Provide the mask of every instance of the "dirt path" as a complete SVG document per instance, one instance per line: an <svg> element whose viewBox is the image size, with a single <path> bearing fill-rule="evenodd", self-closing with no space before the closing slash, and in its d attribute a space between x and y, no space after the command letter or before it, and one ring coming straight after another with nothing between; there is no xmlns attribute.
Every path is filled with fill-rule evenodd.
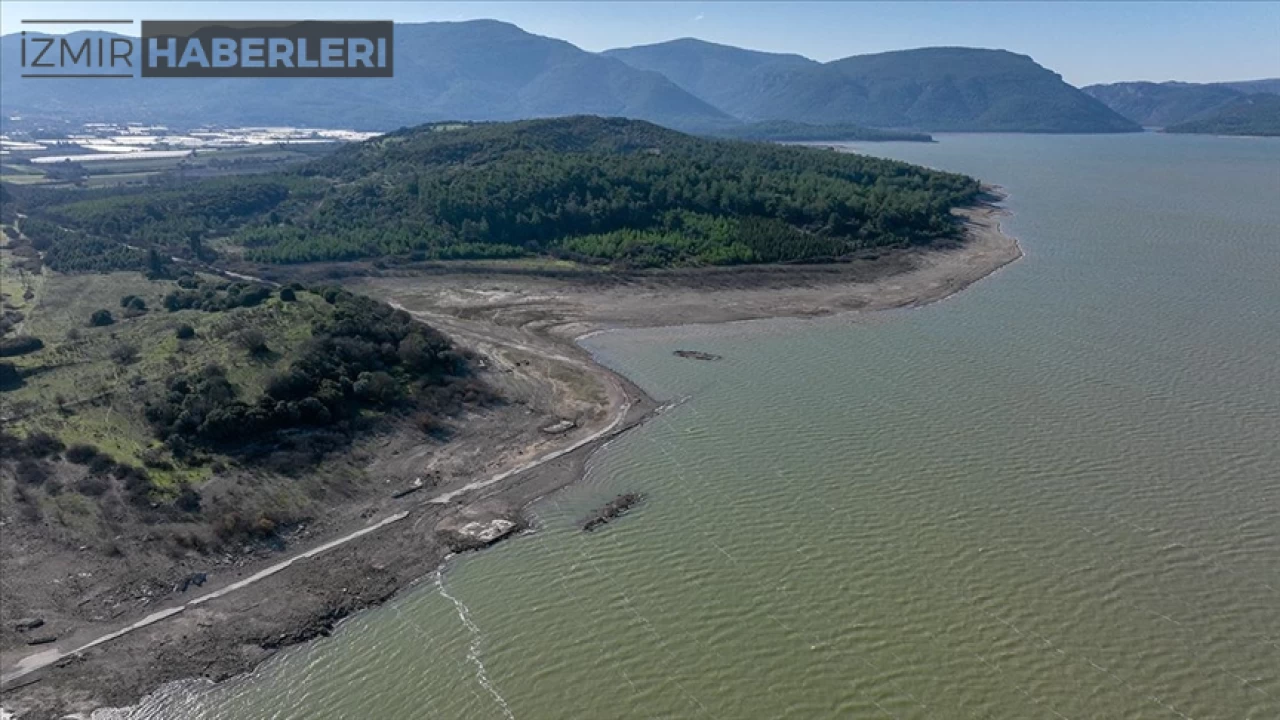
<svg viewBox="0 0 1280 720"><path fill-rule="evenodd" d="M292 566L296 562L314 557L407 517L410 512L404 511L391 516L376 523L293 556L223 588L202 595L186 603L155 612L119 630L104 634L72 650L60 651L56 647L25 656L16 662L13 670L0 676L0 689L23 677L66 658L106 643L171 617L179 613L253 584Z"/></svg>

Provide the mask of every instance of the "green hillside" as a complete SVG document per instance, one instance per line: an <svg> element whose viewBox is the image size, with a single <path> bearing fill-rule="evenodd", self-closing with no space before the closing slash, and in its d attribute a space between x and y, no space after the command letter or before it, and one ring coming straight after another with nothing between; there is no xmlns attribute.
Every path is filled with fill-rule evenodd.
<svg viewBox="0 0 1280 720"><path fill-rule="evenodd" d="M1123 116L1148 127L1165 127L1210 115L1241 96L1238 91L1221 85L1178 83L1125 82L1112 84L1088 86L1082 90Z"/></svg>
<svg viewBox="0 0 1280 720"><path fill-rule="evenodd" d="M294 172L212 180L147 193L44 191L24 187L31 216L23 225L34 241L46 247L55 270L126 269L147 264L147 248L210 261L219 255L269 264L366 258L433 259L544 256L638 267L656 267L832 259L863 248L927 242L957 232L950 210L972 201L980 189L976 180L891 161L826 150L696 138L641 121L576 117L500 124L422 126L345 148Z"/></svg>
<svg viewBox="0 0 1280 720"><path fill-rule="evenodd" d="M1260 93L1241 97L1206 117L1165 128L1165 132L1251 136L1280 136L1280 95L1265 93Z"/></svg>

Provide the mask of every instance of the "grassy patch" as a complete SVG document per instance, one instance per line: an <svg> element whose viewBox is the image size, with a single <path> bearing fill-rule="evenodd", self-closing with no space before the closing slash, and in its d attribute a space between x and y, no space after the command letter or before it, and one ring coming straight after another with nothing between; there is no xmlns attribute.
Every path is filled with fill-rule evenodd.
<svg viewBox="0 0 1280 720"><path fill-rule="evenodd" d="M22 434L46 430L69 444L84 443L95 445L119 462L142 466L145 455L165 457L164 447L155 440L143 417L143 401L175 373L193 372L213 362L225 367L228 378L242 388L250 402L260 394L269 372L287 365L289 357L310 335L311 320L330 309L322 299L303 292L294 303L273 298L256 307L241 307L218 313L195 310L165 311L162 298L177 287L172 282L148 280L137 272L90 275L47 275L39 302L27 308L24 332L44 340L45 349L12 359L24 375L23 386L5 393L7 411ZM179 470L151 472L158 487L203 479L205 469L178 466ZM235 342L239 334L251 328L263 334L269 352L252 355ZM149 310L132 318L120 305L122 296L140 296ZM117 319L112 325L92 328L87 320L98 309L108 309ZM179 341L176 331L185 324L194 328L195 338Z"/></svg>

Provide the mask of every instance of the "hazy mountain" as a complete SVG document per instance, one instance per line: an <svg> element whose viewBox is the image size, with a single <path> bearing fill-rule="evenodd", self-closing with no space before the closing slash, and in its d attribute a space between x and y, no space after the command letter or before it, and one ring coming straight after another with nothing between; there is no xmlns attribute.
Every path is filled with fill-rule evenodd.
<svg viewBox="0 0 1280 720"><path fill-rule="evenodd" d="M1225 135L1280 136L1280 95L1268 93L1258 93L1239 97L1207 116L1168 127L1164 131L1172 133L1192 133Z"/></svg>
<svg viewBox="0 0 1280 720"><path fill-rule="evenodd" d="M692 40L679 41L606 52L639 68L666 72L677 84L724 111L748 121L781 120L823 125L851 123L877 127L951 131L1118 132L1138 130L1137 125L1119 116L1025 56L1004 51L963 48L929 48L851 57L823 64L795 56L761 53Z"/></svg>
<svg viewBox="0 0 1280 720"><path fill-rule="evenodd" d="M1175 82L1156 83L1148 82L1124 82L1088 86L1082 90L1102 102L1121 115L1147 127L1163 127L1207 116L1243 95L1239 91L1223 85L1194 84Z"/></svg>
<svg viewBox="0 0 1280 720"><path fill-rule="evenodd" d="M434 120L499 120L577 114L635 117L675 127L698 129L735 123L729 116L689 94L658 73L639 70L616 59L587 52L560 40L533 35L505 22L482 21L396 25L395 78L362 79L188 79L46 80L20 78L19 35L0 37L5 92L0 100L5 114L36 114L63 119L159 122L177 125L218 124L278 124L383 130Z"/></svg>
<svg viewBox="0 0 1280 720"><path fill-rule="evenodd" d="M684 38L658 44L608 50L602 54L620 59L634 68L659 72L690 93L735 116L753 119L755 98L769 94L768 77L786 77L790 70L822 67L820 63L798 55L769 53L716 44L692 38Z"/></svg>
<svg viewBox="0 0 1280 720"><path fill-rule="evenodd" d="M1280 79L1262 79L1260 80L1201 84L1180 82L1124 82L1086 86L1083 91L1096 98L1121 115L1149 127L1166 127L1207 118L1248 94L1263 93L1280 94Z"/></svg>
<svg viewBox="0 0 1280 720"><path fill-rule="evenodd" d="M961 48L926 48L922 49L851 57L831 63L864 91L872 112L858 120L870 125L899 125L927 129L1038 132L1122 132L1136 130L1136 126L1063 81L1059 75L1035 63L1030 57L1001 50Z"/></svg>
<svg viewBox="0 0 1280 720"><path fill-rule="evenodd" d="M1240 81L1217 83L1219 85L1225 86L1239 91L1245 94L1268 93L1273 94L1280 94L1280 78L1271 78L1246 81Z"/></svg>

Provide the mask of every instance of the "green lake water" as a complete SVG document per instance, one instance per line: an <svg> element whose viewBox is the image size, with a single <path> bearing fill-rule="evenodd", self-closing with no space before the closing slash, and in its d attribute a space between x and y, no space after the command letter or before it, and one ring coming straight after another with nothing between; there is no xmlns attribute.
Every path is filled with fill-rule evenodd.
<svg viewBox="0 0 1280 720"><path fill-rule="evenodd" d="M587 348L660 399L690 399L595 454L585 481L533 507L537 532L454 561L389 604L346 621L332 637L286 651L250 675L221 684L175 683L119 717L204 719L917 718L1280 718L1280 141L1144 134L1107 136L942 135L938 144L869 144L860 150L978 176L1009 191L1007 229L1021 240L1026 258L945 302L910 311L607 333L586 340ZM621 491L646 494L643 507L598 534L577 532L579 518ZM673 358L677 347L721 354L717 364Z"/></svg>

